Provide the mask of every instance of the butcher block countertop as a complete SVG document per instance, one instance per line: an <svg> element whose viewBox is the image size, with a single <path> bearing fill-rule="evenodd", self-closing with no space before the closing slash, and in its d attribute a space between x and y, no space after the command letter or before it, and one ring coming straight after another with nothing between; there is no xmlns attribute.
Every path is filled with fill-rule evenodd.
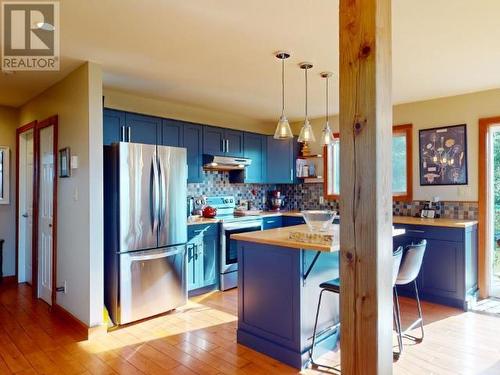
<svg viewBox="0 0 500 375"><path fill-rule="evenodd" d="M308 225L300 225L259 231L235 234L231 235L231 239L247 242L265 244L296 249L303 249L327 252L335 252L340 250L339 243L339 225L335 224L333 227L334 240L331 246L322 244L299 242L289 238L291 232L304 231L308 231ZM404 234L406 230L398 229L393 229L393 236Z"/></svg>
<svg viewBox="0 0 500 375"><path fill-rule="evenodd" d="M477 224L478 222L474 220L462 220L442 218L431 219L406 216L393 216L393 224L417 225L432 226L439 227L462 228L466 228Z"/></svg>

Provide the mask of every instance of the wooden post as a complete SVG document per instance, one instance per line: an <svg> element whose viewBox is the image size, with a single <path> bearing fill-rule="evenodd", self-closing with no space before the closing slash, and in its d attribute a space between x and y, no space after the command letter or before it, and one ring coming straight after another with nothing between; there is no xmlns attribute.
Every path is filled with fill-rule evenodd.
<svg viewBox="0 0 500 375"><path fill-rule="evenodd" d="M340 211L342 216L340 229L341 261L340 273L341 281L341 361L342 373L351 375L366 374L392 375L392 192L392 164L391 160L392 138L391 53L391 0L340 0L340 146Z"/></svg>

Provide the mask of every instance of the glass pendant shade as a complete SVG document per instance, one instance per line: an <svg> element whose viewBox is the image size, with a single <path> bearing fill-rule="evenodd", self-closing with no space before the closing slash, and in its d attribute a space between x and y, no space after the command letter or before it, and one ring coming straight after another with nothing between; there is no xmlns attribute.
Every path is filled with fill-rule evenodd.
<svg viewBox="0 0 500 375"><path fill-rule="evenodd" d="M281 115L277 125L276 130L274 135L274 139L288 139L293 138L293 134L288 121L285 115Z"/></svg>
<svg viewBox="0 0 500 375"><path fill-rule="evenodd" d="M281 51L276 53L275 57L281 60L281 85L282 91L281 95L282 103L282 108L281 115L278 122L273 139L277 139L281 140L293 138L293 134L290 127L289 123L285 115L285 94L284 71L284 60L290 57L290 54L286 52Z"/></svg>
<svg viewBox="0 0 500 375"><path fill-rule="evenodd" d="M301 129L298 140L299 143L311 142L315 142L315 138L313 130L311 125L308 119L306 119Z"/></svg>
<svg viewBox="0 0 500 375"><path fill-rule="evenodd" d="M334 140L333 133L328 121L327 121L323 129L322 134L323 140L323 144L328 146L329 145L333 144Z"/></svg>

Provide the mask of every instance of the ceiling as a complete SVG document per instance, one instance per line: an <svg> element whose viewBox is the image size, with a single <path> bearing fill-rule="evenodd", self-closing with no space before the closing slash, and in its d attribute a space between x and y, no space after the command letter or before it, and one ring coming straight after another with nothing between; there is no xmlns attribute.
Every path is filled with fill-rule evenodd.
<svg viewBox="0 0 500 375"><path fill-rule="evenodd" d="M0 104L18 106L63 77L83 61L90 60L102 65L104 72L104 87L245 116L264 121L275 121L280 111L280 65L273 55L276 50L285 49L293 54L286 64L286 85L287 115L292 120L302 119L304 111L304 72L297 67L300 61L310 61L315 65L310 72L310 115L315 118L324 114L324 82L318 74L325 69L336 73L332 81L334 110L338 112L338 0L251 0L141 0L61 0L61 73L21 72L11 75L0 74ZM500 87L500 1L496 0L471 0L393 0L393 91L395 103L402 103Z"/></svg>

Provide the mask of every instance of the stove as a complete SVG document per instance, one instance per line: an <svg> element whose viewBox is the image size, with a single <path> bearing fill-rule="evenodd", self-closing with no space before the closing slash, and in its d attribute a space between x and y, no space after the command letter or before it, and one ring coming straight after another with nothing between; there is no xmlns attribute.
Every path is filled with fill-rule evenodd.
<svg viewBox="0 0 500 375"><path fill-rule="evenodd" d="M220 289L224 291L233 288L237 286L238 264L236 241L230 239L230 235L238 233L242 233L262 230L262 217L258 216L235 216L234 213L236 206L236 202L234 196L220 196L218 197L207 197L206 202L209 205L217 209L217 214L216 218L222 222L220 226Z"/></svg>

